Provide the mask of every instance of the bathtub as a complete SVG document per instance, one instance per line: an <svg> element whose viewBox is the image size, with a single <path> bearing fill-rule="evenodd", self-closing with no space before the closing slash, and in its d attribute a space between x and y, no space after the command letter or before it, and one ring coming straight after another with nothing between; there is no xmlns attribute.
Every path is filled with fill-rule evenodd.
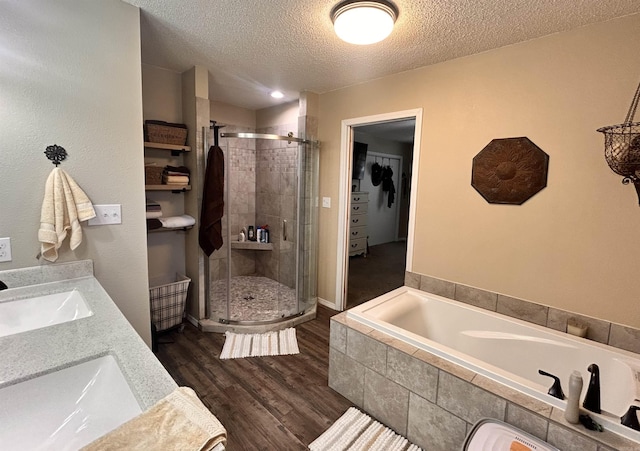
<svg viewBox="0 0 640 451"><path fill-rule="evenodd" d="M560 377L565 395L568 391L569 377L574 370L580 371L584 382L581 403L586 393L590 377L587 367L594 362L600 367L601 399L602 414L588 413L606 428L636 442L640 442L640 433L620 424L620 418L640 395L636 393L635 374L630 367L640 368L639 355L465 304L460 302L406 287L402 287L347 311L347 318L352 319L475 372L483 375L563 410L566 406L566 402L546 394L553 382L551 378L537 374L539 369Z"/></svg>

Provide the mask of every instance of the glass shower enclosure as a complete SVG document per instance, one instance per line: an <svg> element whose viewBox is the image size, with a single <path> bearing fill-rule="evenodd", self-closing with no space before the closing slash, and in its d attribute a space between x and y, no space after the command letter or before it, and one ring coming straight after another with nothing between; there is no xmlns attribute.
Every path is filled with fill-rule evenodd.
<svg viewBox="0 0 640 451"><path fill-rule="evenodd" d="M208 261L209 271L209 318L221 324L238 325L265 325L293 321L306 313L315 312L317 269L317 222L318 148L317 143L294 137L291 133L287 136L244 132L220 133L220 145L225 156L225 207L222 221L223 247L212 254Z"/></svg>

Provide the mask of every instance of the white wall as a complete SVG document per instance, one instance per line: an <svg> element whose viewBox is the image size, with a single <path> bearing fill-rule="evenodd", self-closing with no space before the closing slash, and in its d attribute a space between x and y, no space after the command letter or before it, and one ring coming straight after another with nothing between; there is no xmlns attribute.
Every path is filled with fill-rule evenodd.
<svg viewBox="0 0 640 451"><path fill-rule="evenodd" d="M83 225L84 241L76 251L70 251L68 240L62 245L59 262L87 259L94 260L95 275L144 340L150 341L143 172L140 31L138 9L118 0L87 1L77 0L8 0L0 3L0 153L2 160L0 167L0 236L12 238L13 261L0 264L0 270L46 264L35 259L39 249L37 238L45 180L53 167L43 154L45 147L54 143L65 147L70 157L60 166L75 179L95 204L121 203L123 224L97 227Z"/></svg>

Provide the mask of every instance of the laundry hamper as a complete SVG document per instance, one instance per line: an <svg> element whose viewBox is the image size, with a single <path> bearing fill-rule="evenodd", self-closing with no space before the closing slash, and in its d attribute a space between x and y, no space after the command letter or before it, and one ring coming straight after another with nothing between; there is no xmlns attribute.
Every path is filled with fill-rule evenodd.
<svg viewBox="0 0 640 451"><path fill-rule="evenodd" d="M150 281L150 298L151 320L155 327L157 332L164 331L178 326L182 332L183 327L182 323L184 315L186 300L191 279L181 274L176 274L175 281L171 282L167 281L166 278L158 278Z"/></svg>

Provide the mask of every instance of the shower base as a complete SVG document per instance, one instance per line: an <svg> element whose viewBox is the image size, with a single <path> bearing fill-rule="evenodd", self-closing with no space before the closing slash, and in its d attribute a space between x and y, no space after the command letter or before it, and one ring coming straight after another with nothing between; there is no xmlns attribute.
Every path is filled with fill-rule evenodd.
<svg viewBox="0 0 640 451"><path fill-rule="evenodd" d="M233 321L268 321L291 316L298 313L298 305L295 288L291 288L269 278L260 276L237 276L231 278L230 293L230 313L227 317L227 305L226 301L227 291L226 280L219 280L212 283L211 288L211 319L221 318Z"/></svg>

